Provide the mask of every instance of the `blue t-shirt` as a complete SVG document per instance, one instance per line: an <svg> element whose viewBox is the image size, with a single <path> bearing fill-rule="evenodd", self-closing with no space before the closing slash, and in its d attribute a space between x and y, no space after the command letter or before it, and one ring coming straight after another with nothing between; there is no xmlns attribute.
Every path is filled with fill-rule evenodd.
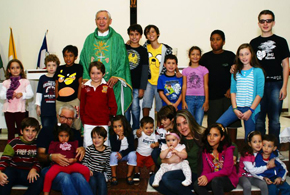
<svg viewBox="0 0 290 195"><path fill-rule="evenodd" d="M158 92L162 90L164 94L171 103L175 103L178 99L182 93L182 90L183 78L177 78L176 75L172 76L167 76L166 73L163 75L159 76L157 87ZM181 102L178 106L178 110L181 110L182 108L182 104ZM162 99L163 105L163 106L167 105Z"/></svg>
<svg viewBox="0 0 290 195"><path fill-rule="evenodd" d="M53 77L47 77L46 75L42 75L39 80L38 86L37 89L37 93L41 93L42 94L41 107L41 116L54 116L56 115L55 98L55 81Z"/></svg>

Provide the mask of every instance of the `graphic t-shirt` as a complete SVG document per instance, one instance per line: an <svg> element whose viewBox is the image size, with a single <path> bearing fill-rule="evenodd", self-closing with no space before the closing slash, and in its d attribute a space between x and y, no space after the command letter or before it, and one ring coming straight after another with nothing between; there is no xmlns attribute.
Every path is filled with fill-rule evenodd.
<svg viewBox="0 0 290 195"><path fill-rule="evenodd" d="M130 68L131 73L132 87L135 89L146 89L149 71L149 67L148 63L149 63L148 59L148 55L147 50L143 47L141 46L137 48L134 48L129 45L126 44L126 47L128 55Z"/></svg>
<svg viewBox="0 0 290 195"><path fill-rule="evenodd" d="M156 49L152 48L151 44L149 44L148 43L147 48L149 59L149 66L151 73L151 77L148 81L149 83L153 85L157 85L160 69L160 63L162 59L162 44L160 44L160 47Z"/></svg>
<svg viewBox="0 0 290 195"><path fill-rule="evenodd" d="M234 52L224 50L223 52L219 54L215 54L211 51L204 54L201 59L199 63L207 68L209 72L209 100L213 100L220 99L225 97L224 95L230 87L231 79L230 67L234 64L235 56Z"/></svg>
<svg viewBox="0 0 290 195"><path fill-rule="evenodd" d="M262 37L260 36L252 40L250 43L254 50L259 61L261 65L264 69L266 73L266 81L278 81L283 80L283 69L281 65L282 61L286 58L290 56L288 45L285 39L274 34L275 35L273 35L269 37Z"/></svg>
<svg viewBox="0 0 290 195"><path fill-rule="evenodd" d="M195 68L189 67L185 68L182 72L183 75L186 76L187 80L187 84L186 95L191 96L203 96L205 95L204 86L204 76L209 73L209 72L207 68L203 66L199 66Z"/></svg>
<svg viewBox="0 0 290 195"><path fill-rule="evenodd" d="M73 66L68 67L64 65L58 67L54 76L54 80L58 80L58 96L57 100L64 102L68 102L73 100L77 98L78 92L79 83L78 79L82 77L83 73L83 66L82 66L78 64L71 65Z"/></svg>
<svg viewBox="0 0 290 195"><path fill-rule="evenodd" d="M41 116L55 116L56 111L55 104L55 81L53 77L47 77L46 75L42 75L39 80L38 86L37 89L37 93L41 93L42 94L41 105Z"/></svg>
<svg viewBox="0 0 290 195"><path fill-rule="evenodd" d="M144 156L150 156L153 150L150 146L152 143L156 143L157 141L157 137L156 139L155 133L153 133L149 136L147 135L142 131L141 137L138 138L138 146L136 151L141 155Z"/></svg>
<svg viewBox="0 0 290 195"><path fill-rule="evenodd" d="M175 103L178 99L182 92L182 90L183 78L177 78L176 75L172 76L167 76L166 73L165 74L160 76L158 80L157 90L159 91L163 91L163 92L166 97L171 103ZM182 108L182 104L181 102L178 106L178 110L181 110ZM163 106L167 105L162 99Z"/></svg>

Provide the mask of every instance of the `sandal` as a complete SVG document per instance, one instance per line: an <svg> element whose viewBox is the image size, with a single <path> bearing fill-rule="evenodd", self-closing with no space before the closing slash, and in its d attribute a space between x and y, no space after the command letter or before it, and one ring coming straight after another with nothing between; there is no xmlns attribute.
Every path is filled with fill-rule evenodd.
<svg viewBox="0 0 290 195"><path fill-rule="evenodd" d="M134 183L134 182L131 176L127 176L129 177L126 177L127 184L129 185L133 185ZM130 179L130 180L129 181L129 179Z"/></svg>
<svg viewBox="0 0 290 195"><path fill-rule="evenodd" d="M115 185L113 186L118 185L118 182L116 176L113 176L111 180L111 185Z"/></svg>

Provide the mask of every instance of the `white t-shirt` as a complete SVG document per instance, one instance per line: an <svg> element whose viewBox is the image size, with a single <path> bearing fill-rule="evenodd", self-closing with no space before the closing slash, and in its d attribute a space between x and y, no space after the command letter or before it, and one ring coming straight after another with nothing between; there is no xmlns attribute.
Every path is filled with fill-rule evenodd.
<svg viewBox="0 0 290 195"><path fill-rule="evenodd" d="M138 138L138 146L136 151L141 155L144 156L150 156L153 150L150 146L152 143L156 143L157 141L157 140L156 136L154 132L149 136L147 135L142 131L141 136L142 137Z"/></svg>

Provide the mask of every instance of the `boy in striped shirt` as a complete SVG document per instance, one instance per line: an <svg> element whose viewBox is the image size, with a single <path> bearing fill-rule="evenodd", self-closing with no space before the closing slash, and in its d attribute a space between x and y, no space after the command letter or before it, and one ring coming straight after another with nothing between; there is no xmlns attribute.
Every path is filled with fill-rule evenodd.
<svg viewBox="0 0 290 195"><path fill-rule="evenodd" d="M10 194L13 185L23 185L28 186L28 190L24 194L34 195L38 195L42 191L43 179L39 174L40 170L40 165L37 158L36 136L40 128L39 123L35 118L29 117L22 120L20 133L23 135L15 138L8 143L5 148L0 160L0 194Z"/></svg>
<svg viewBox="0 0 290 195"><path fill-rule="evenodd" d="M108 146L104 145L104 144L107 139L107 132L105 128L103 127L96 127L91 131L91 135L93 144L88 146L86 149L85 154L83 161L83 165L87 166L90 170L90 176L91 174L90 180L89 182L93 192L93 194L103 195L107 194L107 186L106 179L111 179L111 173L110 160L111 148ZM105 178L104 172L105 173L107 178Z"/></svg>

